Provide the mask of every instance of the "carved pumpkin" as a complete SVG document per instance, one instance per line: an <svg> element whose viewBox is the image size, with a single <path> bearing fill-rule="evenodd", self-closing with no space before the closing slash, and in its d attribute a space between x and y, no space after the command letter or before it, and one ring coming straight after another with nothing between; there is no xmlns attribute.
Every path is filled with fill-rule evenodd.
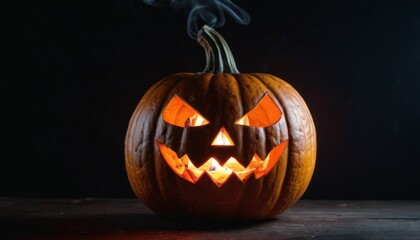
<svg viewBox="0 0 420 240"><path fill-rule="evenodd" d="M130 120L125 142L126 169L132 188L139 199L155 212L166 215L183 215L228 218L257 219L273 217L291 206L302 196L310 181L315 166L316 150L316 133L311 115L304 101L296 90L286 82L272 75L260 73L247 74L239 73L229 48L221 36L212 28L204 26L199 35L198 41L206 49L207 65L203 73L180 73L164 78L149 89L139 103Z"/></svg>

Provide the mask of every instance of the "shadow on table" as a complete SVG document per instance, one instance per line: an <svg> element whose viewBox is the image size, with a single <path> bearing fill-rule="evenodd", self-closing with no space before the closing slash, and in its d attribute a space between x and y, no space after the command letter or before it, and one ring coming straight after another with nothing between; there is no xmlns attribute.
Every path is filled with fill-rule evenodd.
<svg viewBox="0 0 420 240"><path fill-rule="evenodd" d="M5 234L13 239L175 239L194 239L212 236L217 237L218 235L223 236L223 232L229 231L234 232L245 230L253 226L274 221L269 220L249 222L239 221L206 221L194 219L164 218L152 213L141 214L137 213L129 214L114 214L66 216L55 217L49 216L27 216L19 217L15 216L7 219L0 219L0 223L4 229L0 235Z"/></svg>

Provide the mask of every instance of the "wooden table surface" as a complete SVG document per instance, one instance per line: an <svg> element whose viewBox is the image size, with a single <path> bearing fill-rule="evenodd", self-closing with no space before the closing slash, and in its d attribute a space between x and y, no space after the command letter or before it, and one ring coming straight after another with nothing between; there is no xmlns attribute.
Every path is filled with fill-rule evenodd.
<svg viewBox="0 0 420 240"><path fill-rule="evenodd" d="M113 239L117 240L134 239L189 239L298 239L396 239L420 239L420 201L341 201L301 200L294 206L281 214L277 218L253 223L225 225L221 224L195 223L163 219L153 213L135 199L97 199L93 198L77 199L34 199L0 198L0 239L70 239L75 240L82 239Z"/></svg>

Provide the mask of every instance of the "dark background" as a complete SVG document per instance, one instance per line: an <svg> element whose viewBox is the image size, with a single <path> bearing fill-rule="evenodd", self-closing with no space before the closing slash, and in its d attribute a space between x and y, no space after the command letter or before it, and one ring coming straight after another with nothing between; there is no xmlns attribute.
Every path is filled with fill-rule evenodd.
<svg viewBox="0 0 420 240"><path fill-rule="evenodd" d="M166 8L154 8L134 0L116 0L112 1L59 1L26 3L16 17L21 24L14 29L23 35L10 47L17 57L14 75L3 80L13 88L3 103L3 137L4 141L0 185L0 196L31 197L134 197L126 177L123 151L125 134L130 116L141 97L152 84L169 74L186 71L197 72L204 68L204 53L200 46L187 35L185 16ZM234 54L239 70L243 72L267 72L285 79L301 93L311 110L318 131L318 151L317 164L312 181L304 197L311 199L420 199L420 1L379 1L366 0L344 1L264 1L236 1L253 18L248 26L240 25L228 19L226 25L218 30L228 42Z"/></svg>

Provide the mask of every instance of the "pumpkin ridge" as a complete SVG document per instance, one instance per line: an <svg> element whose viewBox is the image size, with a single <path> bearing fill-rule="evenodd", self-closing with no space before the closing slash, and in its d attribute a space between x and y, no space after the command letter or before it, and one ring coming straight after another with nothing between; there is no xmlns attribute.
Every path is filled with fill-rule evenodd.
<svg viewBox="0 0 420 240"><path fill-rule="evenodd" d="M243 98L243 94L241 88L241 84L240 79L237 78L241 76L244 74L229 74L236 83L236 85L237 89L235 90L237 93L236 99L237 98L240 105L240 109L237 109L241 117L244 113ZM245 129L241 128L238 130L240 135L242 135L242 139L239 141L241 145L240 144L240 149L237 150L238 152L243 153L243 148L244 148L243 144L244 142L245 134L243 134L244 130ZM237 199L241 199L251 190L249 190L250 186L249 185L245 185L242 191L238 194ZM240 215L243 211L242 209L243 207L240 200L238 200L239 202L240 203L235 203L235 208L236 206L235 212ZM240 158L243 158L243 154L241 154ZM236 148L238 148L239 147L237 144Z"/></svg>
<svg viewBox="0 0 420 240"><path fill-rule="evenodd" d="M160 204L155 202L156 200L152 202L145 196L155 195L159 199L156 201L162 202L163 198L159 195L154 193L154 189L151 185L157 185L157 183L148 182L150 183L145 186L141 183L138 175L138 171L146 171L144 166L145 164L143 156L135 157L133 151L134 150L139 148L140 140L137 144L137 146L133 147L135 139L130 137L133 135L138 135L139 133L138 128L140 128L138 120L141 114L140 113L141 107L143 103L142 100L148 101L150 97L155 94L151 94L147 95L144 95L142 99L137 105L132 118L130 120L125 143L126 147L126 155L129 157L125 159L128 167L137 169L134 173L126 168L126 170L129 174L130 185L133 187L133 185L143 186L143 189L147 188L148 190L135 191L136 196L143 200L148 202L151 207L155 208L155 207ZM151 87L155 90L160 88L170 79L174 76L169 76L164 78L157 83ZM148 171L147 175L152 175L152 177L156 178L155 171ZM152 159L146 163L152 165L155 169L155 163L153 159ZM159 118L159 114L156 114L156 117L153 118L154 122ZM151 151L153 156L154 147L153 143L150 151ZM176 84L178 77L174 80L174 85ZM152 124L153 127L156 128L156 124ZM149 97L146 100L145 97ZM151 167L146 167L149 169ZM132 189L136 189L135 187Z"/></svg>
<svg viewBox="0 0 420 240"><path fill-rule="evenodd" d="M136 129L140 127L140 128L142 127L138 125L138 119L140 116L139 111L140 106L143 102L141 100L137 105L135 111L135 118L131 119L130 118L129 129L128 133L129 132L133 133L131 132L137 133ZM167 82L167 80L174 76L169 76L164 78L155 84L150 88L154 90L158 89ZM134 147L134 151L137 152L140 147L139 144L141 144L140 142ZM131 146L132 144L133 143L128 143L129 138L127 136L125 145L126 144ZM177 83L177 79L181 78L181 76L176 76L180 78L174 79L174 87ZM160 114L156 114L156 118L153 118L154 122L159 118ZM152 126L156 129L157 128L155 124ZM159 104L163 106L163 103ZM143 98L146 97L145 95ZM133 126L130 125L134 124L133 125ZM132 149L132 147L129 148ZM161 108L160 106L159 109Z"/></svg>
<svg viewBox="0 0 420 240"><path fill-rule="evenodd" d="M277 198L277 203L273 206L276 206L268 212L273 214L277 213L280 209L280 212L289 207L290 203L290 201L286 203L287 207L282 206L285 205L280 203L284 200L284 196L287 196L288 193L285 193L285 192L287 188L282 188L285 183L287 187L287 182L289 182L289 178L291 173L290 167L290 163L292 160L292 156L288 153L292 151L291 147L293 145L292 141L294 140L290 137L290 131L291 127L289 122L287 118L288 114L288 110L284 107L283 108L284 104L282 100L279 96L280 95L280 91L276 91L262 78L266 77L271 80L269 81L274 81L277 79L272 78L267 74L262 74L258 73L258 74L253 73L250 75L252 75L264 83L272 92L276 97L283 109L283 112L285 119L286 124L288 131L289 146L287 148L287 162L285 174L281 188L280 195L278 199ZM279 210L277 210L277 206L281 206Z"/></svg>
<svg viewBox="0 0 420 240"><path fill-rule="evenodd" d="M313 124L305 124L306 127L304 127L305 138L304 138L306 145L311 145L316 146L316 133L315 125ZM295 91L294 95L298 97L296 99L300 102L303 107L304 105L303 109L305 112L305 114L308 118L307 122L312 123L313 123L313 119L308 107L306 103L303 99L299 92ZM295 200L298 200L303 194L308 186L306 188L301 188L299 192L295 197ZM309 181L312 177L315 165L314 163L314 166L310 175L307 180L304 180L304 182L308 182L309 186ZM307 137L311 133L313 133L313 142L310 142ZM315 156L313 161L315 161L316 153L316 147L313 148L314 152L315 150L314 156ZM310 129L307 128L309 125Z"/></svg>
<svg viewBox="0 0 420 240"><path fill-rule="evenodd" d="M241 81L240 79L243 74L232 74L233 77L237 83L238 90L237 88L237 90L239 99L240 109L240 116L243 116L245 113L243 101L244 96L243 95L241 87ZM243 134L244 130L245 129L241 128L241 133L242 137L241 142L241 147L240 152L242 152L244 147L243 145L245 137L245 134ZM243 156L244 155L240 156L243 157Z"/></svg>
<svg viewBox="0 0 420 240"><path fill-rule="evenodd" d="M265 209L265 211L262 215L266 215L275 209L278 205L279 199L281 199L283 194L284 185L286 182L288 170L289 162L290 161L289 157L288 157L284 159L283 155L282 154L281 158L277 164L281 164L280 161L282 160L286 160L287 161L286 165L285 174L282 178L282 181L277 182L278 187L277 187L279 190L276 196L270 199L274 202L270 204L271 208L269 209ZM287 139L290 141L289 131L290 127L287 120L285 111L283 105L275 93L275 90L268 86L264 80L260 77L255 75L256 74L249 73L248 76L255 81L257 81L266 88L274 95L276 100L280 106L282 111L283 116L286 123ZM270 140L271 139L266 138L266 142L265 145L267 149L267 146L271 145ZM264 134L267 136L271 136L268 132L268 128L264 128ZM278 179L277 175L280 174L280 171L276 171L274 179ZM289 148L287 147L284 152L283 154L287 154L288 155ZM282 142L281 135L281 133L279 137L279 142L281 143ZM282 130L280 124L279 126L279 131ZM280 123L281 119L279 119Z"/></svg>
<svg viewBox="0 0 420 240"><path fill-rule="evenodd" d="M295 175L291 171L293 169L288 167L288 171L286 173L285 179L289 182L292 180L298 183L299 188L295 189L289 189L290 186L284 189L284 191L289 191L284 194L282 189L282 195L287 196L291 196L286 199L279 199L279 201L286 201L285 204L276 204L283 207L279 208L280 212L281 212L295 204L297 200L301 197L306 190L309 185L309 181L312 177L315 165L316 151L316 134L314 126L311 126L310 130L304 129L306 130L302 132L304 136L299 139L305 143L299 143L300 146L310 146L314 152L314 156L303 156L301 155L297 156L295 160L303 161L307 158L312 158L312 167L308 170L306 170L297 176L293 176L295 179L290 179L290 174ZM281 96L283 95L280 91L274 92L276 95L278 100L283 103L283 98L292 99L302 106L300 109L300 113L304 114L308 119L305 123L308 125L313 125L312 117L307 106L302 97L291 85L284 81L285 80L280 79L279 83L284 90L290 96ZM298 147L290 132L289 133L290 143L288 152L293 153ZM279 78L273 76L269 74L254 74L257 76L262 76L267 77L271 81L275 81ZM310 135L310 133L314 134L311 139L313 139L312 143L307 140ZM288 162L292 163L293 154L288 157ZM289 122L286 117L287 126L291 126ZM267 86L269 89L273 89L268 83ZM274 214L279 211L275 211L271 213ZM286 106L285 111L288 112L287 108ZM302 184L302 182L306 182L306 184Z"/></svg>
<svg viewBox="0 0 420 240"><path fill-rule="evenodd" d="M136 129L137 125L134 124L137 123L137 120L140 116L140 114L135 114L137 115L132 115L132 116L128 125L128 131L126 132L135 132L135 131L131 129ZM156 83L151 86L150 91L154 91L164 84L169 77L169 76L162 79ZM126 136L124 145L129 145L131 146L132 139L128 138L128 136ZM138 109L140 104L141 104L141 101L136 104L135 112L137 112ZM134 147L134 152L138 152L139 147L139 143L138 145ZM129 165L132 166L130 162L128 162ZM132 147L129 147L129 149L132 149ZM128 152L125 153L128 154ZM127 147L126 150L127 152Z"/></svg>
<svg viewBox="0 0 420 240"><path fill-rule="evenodd" d="M267 88L271 90L276 97L276 99L280 102L281 106L285 105L282 100L279 96L281 95L280 91L276 91L270 86L271 85L266 83L263 78L266 77L272 81L276 81L276 79L271 77L269 74L255 73L250 74L254 76L264 83L267 87ZM292 160L292 156L288 154L287 163L287 170L285 174L283 183L288 182L291 172L289 171L291 171L289 167ZM287 153L292 152L293 140L290 135L290 131L288 131L289 145L287 149ZM291 128L288 118L287 120L288 113L288 109L283 108L286 124L288 129L292 129ZM278 202L284 201L282 196L286 196L289 194L284 192L287 188L282 187L280 195ZM290 205L290 200L286 203L287 207L281 207L284 209L288 208ZM276 204L277 207L279 205L282 206L285 204Z"/></svg>
<svg viewBox="0 0 420 240"><path fill-rule="evenodd" d="M254 217L259 217L253 213L249 213L249 203L251 203L258 206L259 209L265 207L261 205L261 199L266 199L266 193L267 189L264 188L265 184L264 185L265 179L263 178L257 181L253 181L244 187L247 201L240 203L241 206L239 208L241 213L247 215L245 214L250 214ZM235 78L238 83L238 88L241 95L242 115L246 113L249 109L245 109L245 106L252 105L252 101L251 103L249 98L247 102L245 97L246 93L249 89L248 90L249 84L252 80L249 75L245 74L235 74ZM246 145L249 140L250 135L253 131L248 130L249 127L242 127L243 131L247 134L243 134L241 140L243 144L243 149L247 149L248 146ZM258 154L258 156L262 156L266 157L266 152L264 149L264 154ZM266 144L261 144L265 148L266 148ZM258 146L256 149L260 148ZM263 200L263 201L265 205L265 201Z"/></svg>
<svg viewBox="0 0 420 240"><path fill-rule="evenodd" d="M244 98L245 100L244 93L242 92L246 92L247 89L244 88L244 79L247 78L246 74L241 73L239 74L235 74L235 78L238 83L238 91L240 96L241 106L241 116L243 116L248 110L249 109L245 109ZM242 134L243 138L241 139L243 143L249 142L248 141L247 137L245 136L249 134ZM251 161L252 157L253 156L249 157L248 158L248 155L246 159ZM243 145L241 150L244 148ZM242 129L244 129L243 131L244 133L245 128ZM262 156L265 155L264 153Z"/></svg>
<svg viewBox="0 0 420 240"><path fill-rule="evenodd" d="M246 113L246 109L244 107L244 95L243 91L245 91L243 88L243 82L244 74L238 73L240 74L232 74L237 83L238 89L238 94L240 101L240 116L244 115ZM259 185L255 187L248 185L243 185L244 189L242 193L241 192L241 196L242 196L246 195L249 202L251 197L256 199L253 201L257 201L257 197L260 193L261 190L262 192L262 188L259 183L254 183ZM241 128L242 134L242 139L240 139L242 145L241 146L241 152L243 152L244 146L245 148L244 143L246 144L248 141L246 136L248 135L247 129L245 129L242 125ZM239 212L239 214L243 214L247 212L249 205L246 201L243 201L238 204L237 208ZM243 158L245 154L242 153L241 156ZM253 193L252 196L248 194ZM245 131L247 134L244 134ZM258 191L256 190L254 189L258 189Z"/></svg>
<svg viewBox="0 0 420 240"><path fill-rule="evenodd" d="M170 209L173 205L177 206L181 206L183 204L177 199L175 199L169 194L164 193L173 191L178 192L182 192L182 183L174 176L168 175L167 172L172 172L172 171L167 164L163 158L163 157L158 149L159 157L159 167L154 169L159 174L160 178L164 178L166 180L155 179L159 184L161 194L166 197L163 205L168 206ZM179 93L179 86L184 85L188 82L199 81L203 76L203 74L198 73L194 73L188 76L182 75L175 86L171 87L167 94L166 98L162 102L162 106L159 111L162 112L164 108L173 96L177 93L182 97L186 97ZM181 134L180 139L177 143L176 149L178 149L177 153L178 155L181 150L182 145L187 135L187 130L183 129ZM163 136L163 138L158 140L162 141L167 142L168 138L167 136L174 133L171 132L164 135L162 135L155 133L155 139L157 139L157 136ZM172 186L167 186L166 182L173 182ZM159 148L155 143L154 148ZM166 124L164 121L160 124Z"/></svg>
<svg viewBox="0 0 420 240"><path fill-rule="evenodd" d="M185 127L182 131L181 138L180 136L179 146L177 146L178 152L177 150L177 154L182 155L181 153L183 150L181 145L183 145L180 143L184 143L187 136L187 130ZM196 74L195 74L193 79L186 79L183 81L181 81L184 85L185 83L184 81L203 81L202 78L207 75L205 74L198 73ZM173 96L173 94L169 94L168 97L172 98ZM213 77L213 75L211 75L209 82L210 82ZM178 89L174 89L175 93ZM183 97L185 96L180 96ZM188 101L187 98L186 100Z"/></svg>
<svg viewBox="0 0 420 240"><path fill-rule="evenodd" d="M267 128L263 128L264 132L265 141L264 146L265 144L265 150L263 156L266 157L271 150L271 149L267 148L271 145L270 141L270 138L268 137L267 139L267 136L270 136L269 129L269 128L265 127ZM261 85L268 89L269 89L270 92L272 92L272 90L266 86L266 84L258 78L257 78L251 74L242 74L244 75L253 81L258 81L260 84ZM279 139L279 144L281 143L281 139ZM280 122L281 119L280 118L278 122ZM264 112L266 115L266 116L268 115ZM277 125L277 122L276 123Z"/></svg>
<svg viewBox="0 0 420 240"><path fill-rule="evenodd" d="M192 77L198 78L200 76L194 75L187 75L184 73L180 73L178 78L175 80L175 84L170 87L165 86L166 89L170 89L163 101L159 101L160 103L159 107L157 109L158 114L156 120L155 118L153 122L156 124L153 124L154 128L153 140L157 135L158 125L160 121L157 120L161 118L161 114L163 110L170 98L172 98L174 92L176 92L178 86L182 84L185 78ZM162 202L167 202L166 194L167 188L163 182L158 180L158 178L162 177L161 170L162 172L162 163L160 162L153 161L155 175L154 175L156 180L153 181L157 183L157 185L159 190L159 194L162 200ZM153 154L158 150L156 144L153 144Z"/></svg>
<svg viewBox="0 0 420 240"><path fill-rule="evenodd" d="M258 81L265 87L276 97L275 99L278 103L280 106L282 113L283 116L285 120L287 128L288 138L286 139L290 139L289 132L290 127L286 117L285 116L285 111L283 107L283 105L280 100L279 100L275 94L275 90L273 89L268 85L259 77L253 74L247 74L249 75L253 78ZM279 122L281 121L281 118L280 117ZM265 130L268 130L268 128L265 128ZM269 141L269 139L266 139L266 141ZM280 141L281 143L281 138ZM267 135L269 135L268 133Z"/></svg>

